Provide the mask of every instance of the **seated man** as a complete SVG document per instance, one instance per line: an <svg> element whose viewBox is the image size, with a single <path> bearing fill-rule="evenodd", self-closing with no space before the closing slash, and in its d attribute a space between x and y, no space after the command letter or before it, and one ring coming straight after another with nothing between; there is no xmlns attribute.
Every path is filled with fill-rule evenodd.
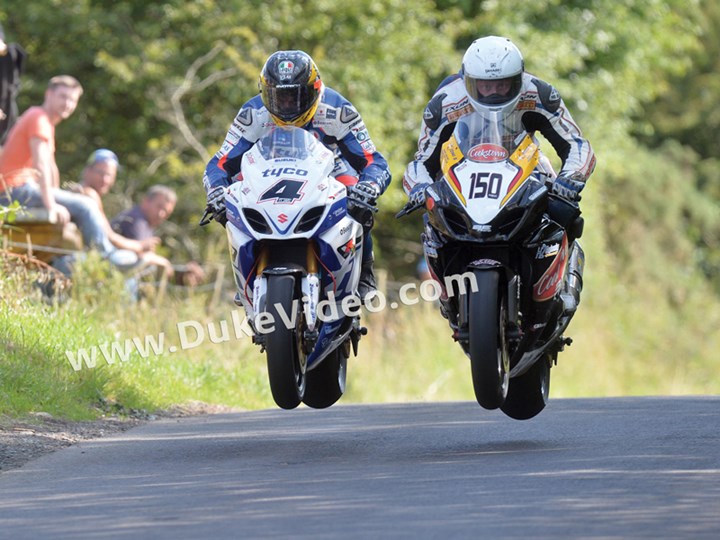
<svg viewBox="0 0 720 540"><path fill-rule="evenodd" d="M155 231L161 224L167 220L174 210L177 199L175 191L165 185L154 185L146 193L139 204L119 214L112 219L111 224L114 232L124 237L143 242L155 237ZM205 276L201 267L196 262L188 262L179 277L181 284L192 286L196 285L203 281ZM162 261L153 263L166 269L171 276L174 272L173 267L168 260L158 255L152 254Z"/></svg>
<svg viewBox="0 0 720 540"><path fill-rule="evenodd" d="M100 210L104 228L111 243L118 248L135 252L145 264L152 264L166 267L170 265L166 259L154 253L155 248L159 245L160 239L154 236L138 239L126 237L113 230L105 213L102 198L108 193L115 183L119 166L119 159L115 153L107 149L98 149L91 154L83 170L80 184L69 184L66 189L86 195L95 202Z"/></svg>
<svg viewBox="0 0 720 540"><path fill-rule="evenodd" d="M76 223L82 234L84 245L89 248L95 248L105 257L122 269L134 266L139 260L134 252L118 249L110 242L99 208L88 197L60 189L60 177L55 157L55 126L74 112L83 90L79 82L71 76L64 75L51 78L45 93L43 104L27 109L10 130L0 160L0 204L6 205L15 200L28 207L44 207L47 211L48 221L62 226L71 220ZM66 267L61 270L67 273L71 268Z"/></svg>

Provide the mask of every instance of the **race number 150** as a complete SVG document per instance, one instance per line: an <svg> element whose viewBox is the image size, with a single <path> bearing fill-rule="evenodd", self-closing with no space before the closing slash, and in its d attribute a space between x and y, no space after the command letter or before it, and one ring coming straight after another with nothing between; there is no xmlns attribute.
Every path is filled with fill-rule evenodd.
<svg viewBox="0 0 720 540"><path fill-rule="evenodd" d="M472 173L471 178L471 187L469 197L470 199L486 197L492 199L496 199L499 197L503 176L498 173L481 172L479 173Z"/></svg>

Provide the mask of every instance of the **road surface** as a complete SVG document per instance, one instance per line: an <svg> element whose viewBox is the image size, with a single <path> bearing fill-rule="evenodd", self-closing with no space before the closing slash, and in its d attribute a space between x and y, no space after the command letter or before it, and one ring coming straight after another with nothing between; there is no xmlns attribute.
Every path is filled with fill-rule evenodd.
<svg viewBox="0 0 720 540"><path fill-rule="evenodd" d="M535 420L516 421L468 402L367 405L338 405L326 410L271 410L156 421L113 437L82 443L30 462L22 468L0 474L0 538L154 538L310 538L314 539L395 538L477 538L500 539L618 538L720 539L720 397L645 398L553 400Z"/></svg>

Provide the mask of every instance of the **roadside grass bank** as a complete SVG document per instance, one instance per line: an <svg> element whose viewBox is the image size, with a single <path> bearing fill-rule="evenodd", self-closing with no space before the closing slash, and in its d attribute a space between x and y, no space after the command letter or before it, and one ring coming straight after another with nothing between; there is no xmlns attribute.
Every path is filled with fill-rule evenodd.
<svg viewBox="0 0 720 540"><path fill-rule="evenodd" d="M139 303L130 302L123 288L123 277L92 259L78 271L70 300L58 305L44 303L31 275L12 274L0 276L0 415L19 418L40 412L75 420L91 419L110 412L161 410L185 403L198 402L245 409L274 408L267 378L265 359L239 324L245 313L227 298L213 305L208 294L167 295L161 299L150 296ZM674 336L660 331L671 326L697 306L690 304L683 313L649 312L643 305L612 309L613 287L606 287L611 294L587 293L569 332L575 343L559 356L559 365L552 370L551 397L587 397L629 395L719 394L720 388L713 357L718 338L709 331L702 342L680 332ZM446 322L432 303L424 302L364 315L363 323L370 331L360 342L360 354L348 362L348 390L340 403L473 400L469 361L452 339ZM603 290L603 283L596 283L588 290Z"/></svg>

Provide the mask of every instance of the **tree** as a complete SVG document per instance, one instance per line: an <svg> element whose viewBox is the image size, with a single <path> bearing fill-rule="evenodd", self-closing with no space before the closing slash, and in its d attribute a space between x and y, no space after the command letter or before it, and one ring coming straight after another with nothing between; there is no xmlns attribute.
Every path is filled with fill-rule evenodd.
<svg viewBox="0 0 720 540"><path fill-rule="evenodd" d="M239 106L256 93L258 73L268 55L278 48L300 48L313 55L326 82L348 97L360 109L378 147L386 154L394 171L402 170L412 149L431 78L436 80L455 67L452 48L453 20L443 20L427 0L409 4L399 1L377 2L366 0L347 5L321 0L300 3L284 0L271 3L252 1L220 2L205 0L190 3L179 0L147 3L138 1L113 2L54 0L50 9L30 1L0 13L29 52L28 71L20 100L22 109L40 100L47 79L58 72L73 73L87 89L75 116L58 129L58 162L67 179L77 176L88 153L96 146L112 147L121 157L124 169L119 184L123 186L122 198L111 200L108 207L119 206L154 182L168 183L179 191L180 197L173 221L182 223L187 239L207 235L193 228L203 208L204 194L200 181L208 156L217 150ZM399 202L400 193L396 185L387 199L392 206Z"/></svg>

